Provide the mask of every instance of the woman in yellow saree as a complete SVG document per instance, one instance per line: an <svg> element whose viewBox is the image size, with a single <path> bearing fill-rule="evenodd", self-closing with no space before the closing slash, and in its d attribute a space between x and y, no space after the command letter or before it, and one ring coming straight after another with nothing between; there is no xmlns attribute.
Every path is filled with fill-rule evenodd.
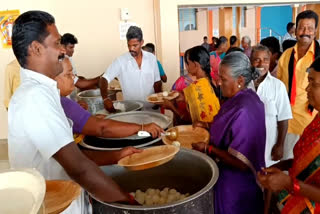
<svg viewBox="0 0 320 214"><path fill-rule="evenodd" d="M305 214L309 213L314 214L320 214L320 116L318 112L317 115L314 119L305 129L301 137L295 146L293 151L294 155L294 159L283 161L269 168L263 170L258 176L260 182L265 188L274 192L280 192L278 196L281 212L283 214ZM310 67L308 77L309 83L306 89L309 103L319 112L320 110L320 58L317 58ZM281 170L286 170L289 169L289 175L284 174Z"/></svg>
<svg viewBox="0 0 320 214"><path fill-rule="evenodd" d="M214 117L218 112L220 108L219 101L215 94L215 93L208 79L206 78L202 78L198 80L189 85L188 87L184 89L184 93L192 121L193 122L198 121L211 123L212 122Z"/></svg>
<svg viewBox="0 0 320 214"><path fill-rule="evenodd" d="M219 100L216 95L214 90L215 86L213 85L211 76L210 57L209 53L201 46L196 46L190 49L189 48L187 59L188 69L192 76L196 76L197 80L195 81L182 91L184 92L185 99L188 105L188 107L191 117L193 123L197 121L211 123L214 117L218 112L220 108Z"/></svg>
<svg viewBox="0 0 320 214"><path fill-rule="evenodd" d="M186 57L185 62L188 69L189 74L196 77L196 80L190 84L190 85L183 89L183 93L180 98L186 102L188 111L189 111L191 117L192 123L199 121L209 123L213 121L214 116L219 112L220 106L219 101L214 91L215 87L212 82L210 62L210 55L204 47L200 46L196 46L192 48L187 50L185 57ZM176 107L173 103L168 100L164 102L164 107L172 110L177 116L181 116L183 114Z"/></svg>

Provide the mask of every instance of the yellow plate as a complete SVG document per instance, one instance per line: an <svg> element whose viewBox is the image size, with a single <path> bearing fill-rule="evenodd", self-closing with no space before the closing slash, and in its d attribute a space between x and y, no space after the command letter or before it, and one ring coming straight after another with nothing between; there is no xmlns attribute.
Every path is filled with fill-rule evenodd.
<svg viewBox="0 0 320 214"><path fill-rule="evenodd" d="M178 147L171 145L165 145L161 146L157 146L145 149L140 153L136 153L126 157L118 161L118 165L125 167L130 170L142 170L155 167L163 164L171 160L179 150L179 147Z"/></svg>
<svg viewBox="0 0 320 214"><path fill-rule="evenodd" d="M192 143L202 142L209 143L210 135L208 131L206 129L198 127L194 128L193 127L192 125L183 125L179 126L173 127L167 130L168 133L172 130L176 129L178 132L177 139L173 140L171 140L166 136L162 136L162 140L164 144L171 145L175 141L179 141L181 147L185 148L192 149Z"/></svg>

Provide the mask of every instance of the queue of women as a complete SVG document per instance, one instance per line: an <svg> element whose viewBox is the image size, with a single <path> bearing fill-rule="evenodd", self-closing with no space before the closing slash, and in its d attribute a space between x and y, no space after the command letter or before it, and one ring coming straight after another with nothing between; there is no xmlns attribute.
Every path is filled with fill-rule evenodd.
<svg viewBox="0 0 320 214"><path fill-rule="evenodd" d="M188 73L177 80L172 88L181 94L175 101L165 101L163 106L173 111L175 119L175 125L190 124L208 129L210 133L210 141L208 145L202 142L194 142L192 148L208 155L217 162L219 169L219 178L215 186L214 201L215 213L222 214L250 214L274 212L274 208L279 207L282 213L309 213L319 213L320 199L320 118L318 114L307 128L294 148L294 158L289 160L281 161L269 168L265 168L266 127L264 104L254 90L247 87L260 76L261 72L251 64L250 60L242 51L234 51L226 55L219 64L218 79L214 81L211 74L210 63L210 55L204 47L196 46L186 51L184 57L186 68ZM309 84L306 89L309 102L316 110L320 111L320 58L316 58L308 70Z"/></svg>

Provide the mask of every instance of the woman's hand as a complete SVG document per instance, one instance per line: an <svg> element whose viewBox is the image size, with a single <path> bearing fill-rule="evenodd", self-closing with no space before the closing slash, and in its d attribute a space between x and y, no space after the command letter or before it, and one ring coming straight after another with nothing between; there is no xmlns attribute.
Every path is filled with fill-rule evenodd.
<svg viewBox="0 0 320 214"><path fill-rule="evenodd" d="M149 132L152 136L153 138L160 137L161 133L165 131L161 128L161 127L154 123L149 123L151 124L145 124L144 127L144 131L145 131Z"/></svg>
<svg viewBox="0 0 320 214"><path fill-rule="evenodd" d="M193 124L193 128L199 127L202 128L208 129L208 123L203 122L199 121L195 121Z"/></svg>
<svg viewBox="0 0 320 214"><path fill-rule="evenodd" d="M205 151L207 144L203 142L200 142L196 143L192 143L192 148L195 150L205 153Z"/></svg>
<svg viewBox="0 0 320 214"><path fill-rule="evenodd" d="M164 98L163 101L162 105L160 105L164 108L172 110L176 108L175 107L172 101L169 100Z"/></svg>
<svg viewBox="0 0 320 214"><path fill-rule="evenodd" d="M179 94L179 96L175 99L177 103L178 102L185 102L185 97L183 91L178 92Z"/></svg>
<svg viewBox="0 0 320 214"><path fill-rule="evenodd" d="M284 189L289 190L292 188L292 181L290 177L277 168L273 167L270 168L262 169L262 171L258 172L258 179L260 183L263 187L268 189L272 191L273 192L279 192Z"/></svg>

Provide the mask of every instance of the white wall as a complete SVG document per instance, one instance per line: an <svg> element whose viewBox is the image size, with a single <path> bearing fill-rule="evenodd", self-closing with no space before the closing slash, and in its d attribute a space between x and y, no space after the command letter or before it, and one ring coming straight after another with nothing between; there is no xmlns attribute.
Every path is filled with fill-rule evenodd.
<svg viewBox="0 0 320 214"><path fill-rule="evenodd" d="M246 23L247 23L246 27L241 27L240 30L240 43L243 36L249 36L251 40L251 44L253 47L256 43L256 16L255 7L251 7L247 9Z"/></svg>
<svg viewBox="0 0 320 214"><path fill-rule="evenodd" d="M143 30L145 42L150 42L155 43L154 11L153 0L138 0L134 1L128 0L115 1L93 0L89 1L73 0L11 0L4 3L0 4L0 11L7 10L19 9L21 13L30 10L43 10L49 12L55 17L57 26L60 34L68 32L72 33L78 38L79 42L75 49L74 60L77 70L79 74L88 77L93 77L104 72L108 65L118 56L127 51L127 46L126 41L120 41L119 36L120 8L128 8L132 18L130 21L137 23ZM11 49L4 49L0 46L0 138L7 138L7 113L3 104L4 76L4 71L5 67L14 57L13 53Z"/></svg>
<svg viewBox="0 0 320 214"><path fill-rule="evenodd" d="M208 36L208 27L207 10L201 10L196 13L197 26L197 30L179 32L180 52L184 52L188 49L197 45L201 45L203 42L203 38L204 36Z"/></svg>

